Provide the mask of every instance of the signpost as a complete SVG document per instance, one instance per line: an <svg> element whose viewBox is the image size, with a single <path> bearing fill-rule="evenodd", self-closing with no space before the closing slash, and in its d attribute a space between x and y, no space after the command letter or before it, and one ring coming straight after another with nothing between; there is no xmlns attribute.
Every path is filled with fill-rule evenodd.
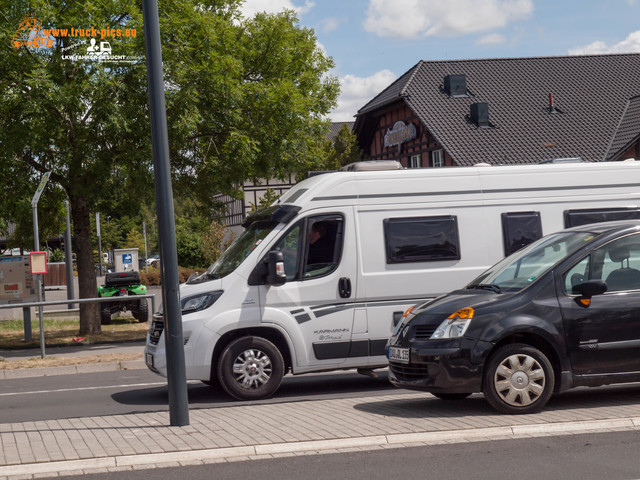
<svg viewBox="0 0 640 480"><path fill-rule="evenodd" d="M50 176L51 172L49 171L44 173L42 178L32 200L34 239L34 250L39 253L43 252L38 252L40 248L39 243L38 218L37 211L37 204ZM39 323L40 329L40 336L41 358L45 358L44 330L43 317L43 308L41 304L38 308ZM36 274L36 285L38 297L38 302L42 302L42 279L41 274ZM46 263L46 253L45 255L45 265Z"/></svg>

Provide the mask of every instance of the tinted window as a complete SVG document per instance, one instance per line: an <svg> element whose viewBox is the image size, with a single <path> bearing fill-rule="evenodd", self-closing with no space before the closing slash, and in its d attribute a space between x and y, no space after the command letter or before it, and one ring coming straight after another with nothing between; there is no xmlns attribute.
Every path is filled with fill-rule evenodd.
<svg viewBox="0 0 640 480"><path fill-rule="evenodd" d="M502 214L502 219L503 237L505 256L508 256L523 247L542 237L542 230L540 212L509 212Z"/></svg>
<svg viewBox="0 0 640 480"><path fill-rule="evenodd" d="M567 293L571 293L574 286L589 280L604 280L607 284L607 292L614 292L640 289L640 235L635 234L624 237L611 242L595 250L587 257L570 269L564 276L564 282Z"/></svg>
<svg viewBox="0 0 640 480"><path fill-rule="evenodd" d="M640 219L640 209L634 208L610 208L608 209L594 209L572 210L564 211L564 223L566 228L594 223L610 221Z"/></svg>
<svg viewBox="0 0 640 480"><path fill-rule="evenodd" d="M384 227L387 263L414 262L428 261L455 260L460 259L460 253L457 221L455 216L440 216L436 217L404 218L384 219Z"/></svg>

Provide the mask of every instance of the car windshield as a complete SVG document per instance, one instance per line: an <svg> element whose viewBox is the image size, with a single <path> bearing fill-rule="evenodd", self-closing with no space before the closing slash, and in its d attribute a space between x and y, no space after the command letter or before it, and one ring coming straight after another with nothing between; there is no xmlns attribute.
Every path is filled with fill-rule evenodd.
<svg viewBox="0 0 640 480"><path fill-rule="evenodd" d="M519 291L527 286L550 270L560 261L594 239L595 234L587 232L561 232L544 237L509 256L486 271L469 284L466 288L488 289L498 293Z"/></svg>
<svg viewBox="0 0 640 480"><path fill-rule="evenodd" d="M207 278L222 278L235 270L264 239L273 229L277 224L277 222L267 221L258 221L251 224L222 254L208 269L204 276Z"/></svg>

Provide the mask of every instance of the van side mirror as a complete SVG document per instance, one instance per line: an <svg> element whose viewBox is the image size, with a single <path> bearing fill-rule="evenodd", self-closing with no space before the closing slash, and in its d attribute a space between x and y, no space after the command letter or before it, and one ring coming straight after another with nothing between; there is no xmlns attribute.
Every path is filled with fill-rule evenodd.
<svg viewBox="0 0 640 480"><path fill-rule="evenodd" d="M265 260L267 267L266 281L268 285L279 286L286 283L286 276L283 253L275 250L268 252Z"/></svg>
<svg viewBox="0 0 640 480"><path fill-rule="evenodd" d="M572 289L573 293L577 293L586 298L590 298L596 295L600 295L606 292L608 287L604 281L596 280L592 280L576 285Z"/></svg>

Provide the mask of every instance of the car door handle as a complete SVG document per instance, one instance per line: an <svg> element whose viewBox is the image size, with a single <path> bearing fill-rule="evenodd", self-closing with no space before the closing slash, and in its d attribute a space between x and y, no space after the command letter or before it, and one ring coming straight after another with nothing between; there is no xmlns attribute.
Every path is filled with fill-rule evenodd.
<svg viewBox="0 0 640 480"><path fill-rule="evenodd" d="M339 294L341 298L349 298L351 295L351 284L350 279L346 277L343 277L339 279Z"/></svg>

